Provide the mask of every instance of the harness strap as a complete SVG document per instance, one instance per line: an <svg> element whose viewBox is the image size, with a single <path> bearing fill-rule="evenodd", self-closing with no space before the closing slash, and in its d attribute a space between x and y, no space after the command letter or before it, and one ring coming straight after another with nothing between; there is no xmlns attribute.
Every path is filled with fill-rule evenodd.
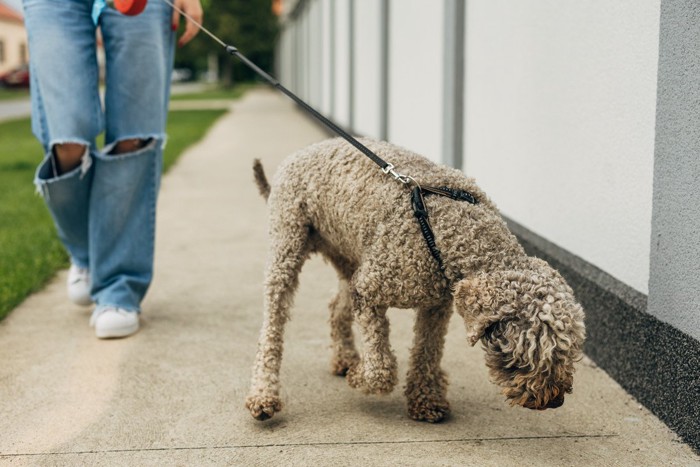
<svg viewBox="0 0 700 467"><path fill-rule="evenodd" d="M435 194L451 198L451 199L456 200L469 202L471 204L477 204L476 198L469 192L457 189L453 189L448 187L435 187L423 186L422 191L426 194Z"/></svg>
<svg viewBox="0 0 700 467"><path fill-rule="evenodd" d="M443 273L445 269L441 254L436 244L435 237L429 221L429 215L424 200L424 195L435 194L460 201L465 201L471 204L479 203L471 193L462 190L443 187L415 186L411 193L411 202L414 213L429 250L437 262L440 269Z"/></svg>

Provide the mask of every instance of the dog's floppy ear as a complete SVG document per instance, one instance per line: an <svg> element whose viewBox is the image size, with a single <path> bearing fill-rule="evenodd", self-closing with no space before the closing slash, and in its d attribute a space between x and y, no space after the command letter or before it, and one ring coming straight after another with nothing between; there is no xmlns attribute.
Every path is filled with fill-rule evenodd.
<svg viewBox="0 0 700 467"><path fill-rule="evenodd" d="M503 286L504 282L514 279L506 275L514 275L512 270L506 274L499 272L490 274L480 273L476 276L461 280L455 287L454 296L454 307L464 320L468 339L473 347L484 335L489 326L502 320L515 312L511 306L516 296L515 291Z"/></svg>
<svg viewBox="0 0 700 467"><path fill-rule="evenodd" d="M495 297L485 274L479 274L477 276L461 280L456 286L454 293L454 306L456 310L463 319L466 327L468 340L471 345L475 345L484 334L487 328L492 324L498 320L497 314L492 312Z"/></svg>

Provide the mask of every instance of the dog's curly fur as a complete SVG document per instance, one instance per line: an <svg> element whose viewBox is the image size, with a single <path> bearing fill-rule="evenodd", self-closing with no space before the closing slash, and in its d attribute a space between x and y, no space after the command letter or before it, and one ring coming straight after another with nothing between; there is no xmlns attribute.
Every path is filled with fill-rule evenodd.
<svg viewBox="0 0 700 467"><path fill-rule="evenodd" d="M441 421L450 411L446 398L447 378L440 366L448 322L454 308L463 318L471 346L481 339L492 379L513 404L535 409L559 407L572 387L574 364L580 357L584 336L583 311L563 278L544 261L526 255L492 203L473 181L457 170L437 165L398 146L366 139L362 142L419 183L430 186L446 186L471 192L479 202L475 205L438 196L424 198L445 268L443 273L429 251L412 211L408 189L385 174L342 139L332 139L303 149L285 160L270 187L258 160L254 166L255 178L269 205L271 243L265 283L265 313L247 406L254 418L264 420L281 410L279 375L283 343L283 331L297 286L300 269L311 253L319 252L335 267L340 279L339 293L331 302L332 372L346 377L350 385L372 395L391 392L397 382L397 364L389 343L389 324L385 314L389 307L416 309L415 334L405 389L410 417L431 422ZM356 351L351 324L353 320L360 326L363 348L362 357Z"/></svg>

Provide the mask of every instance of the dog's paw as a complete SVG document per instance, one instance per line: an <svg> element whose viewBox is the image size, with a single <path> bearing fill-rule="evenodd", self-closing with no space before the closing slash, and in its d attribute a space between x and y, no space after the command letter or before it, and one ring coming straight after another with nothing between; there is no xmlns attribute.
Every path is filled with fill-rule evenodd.
<svg viewBox="0 0 700 467"><path fill-rule="evenodd" d="M346 377L350 386L360 390L366 394L386 394L391 392L394 388L398 381L395 368L374 368L369 372L362 363L358 363L350 368L347 372Z"/></svg>
<svg viewBox="0 0 700 467"><path fill-rule="evenodd" d="M432 399L431 397L424 397L413 401L409 401L408 406L408 413L411 418L417 421L424 421L432 423L442 422L450 413L449 403L443 398Z"/></svg>
<svg viewBox="0 0 700 467"><path fill-rule="evenodd" d="M282 403L279 397L270 395L251 395L246 400L246 407L254 418L261 421L269 419L277 412L282 411Z"/></svg>
<svg viewBox="0 0 700 467"><path fill-rule="evenodd" d="M415 374L408 374L408 379L404 393L408 402L408 413L411 418L418 421L425 421L433 423L439 422L445 419L448 415L450 410L448 402L445 397L447 386L447 379L444 372L440 372L438 378L434 379L426 380L415 378Z"/></svg>

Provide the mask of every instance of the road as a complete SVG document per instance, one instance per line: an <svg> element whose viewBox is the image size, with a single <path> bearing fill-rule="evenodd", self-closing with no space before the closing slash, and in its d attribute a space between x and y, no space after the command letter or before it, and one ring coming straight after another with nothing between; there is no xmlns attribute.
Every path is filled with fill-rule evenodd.
<svg viewBox="0 0 700 467"><path fill-rule="evenodd" d="M20 98L22 99L0 101L0 122L18 118L29 117L31 113L31 106L29 98ZM178 94L196 92L203 90L206 85L199 83L178 83L172 85L171 92L173 94Z"/></svg>

